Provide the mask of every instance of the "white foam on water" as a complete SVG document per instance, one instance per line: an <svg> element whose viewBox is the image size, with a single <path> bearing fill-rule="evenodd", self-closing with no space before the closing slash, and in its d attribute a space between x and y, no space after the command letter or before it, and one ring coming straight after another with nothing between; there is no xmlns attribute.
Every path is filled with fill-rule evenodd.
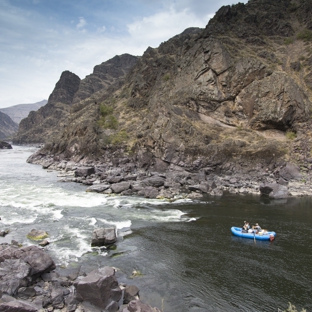
<svg viewBox="0 0 312 312"><path fill-rule="evenodd" d="M84 233L83 230L76 228L72 228L67 225L62 228L63 233L58 236L58 237L54 239L55 244L51 245L53 250L58 256L58 260L63 264L67 264L72 261L78 261L85 253L92 252L92 248L89 239L89 234ZM69 239L71 242L70 247L58 246L57 242L65 238ZM55 248L52 247L55 246Z"/></svg>
<svg viewBox="0 0 312 312"><path fill-rule="evenodd" d="M89 221L90 219L89 225L91 226L96 224L97 222L96 218L88 218Z"/></svg>
<svg viewBox="0 0 312 312"><path fill-rule="evenodd" d="M191 218L185 221L188 222L193 222L198 220L200 218L193 218L195 217Z"/></svg>
<svg viewBox="0 0 312 312"><path fill-rule="evenodd" d="M2 224L7 225L11 225L16 223L27 224L31 224L35 222L38 216L38 214L24 216L14 213L13 215L13 213L5 215L5 217L2 217Z"/></svg>
<svg viewBox="0 0 312 312"><path fill-rule="evenodd" d="M98 220L104 223L105 224L113 225L116 229L117 230L119 230L125 228L130 228L132 224L131 220L121 221L116 221L108 220L100 218Z"/></svg>

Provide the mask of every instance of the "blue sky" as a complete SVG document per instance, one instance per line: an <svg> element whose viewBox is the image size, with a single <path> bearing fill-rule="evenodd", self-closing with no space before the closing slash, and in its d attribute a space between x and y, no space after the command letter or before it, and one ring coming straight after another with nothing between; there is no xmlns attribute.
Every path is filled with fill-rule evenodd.
<svg viewBox="0 0 312 312"><path fill-rule="evenodd" d="M221 6L245 1L219 0L78 0L0 0L0 108L25 103L32 103L48 98L61 74L65 70L70 70L76 74L82 79L93 71L93 67L119 54L128 53L141 56L148 46L155 47L189 27L205 27L209 20Z"/></svg>

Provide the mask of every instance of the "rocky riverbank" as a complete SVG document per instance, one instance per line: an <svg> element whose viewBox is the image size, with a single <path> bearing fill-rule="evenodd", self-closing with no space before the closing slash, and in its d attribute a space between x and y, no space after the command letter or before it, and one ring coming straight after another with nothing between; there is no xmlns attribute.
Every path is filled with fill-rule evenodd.
<svg viewBox="0 0 312 312"><path fill-rule="evenodd" d="M113 312L117 311L128 312L142 311L149 312L160 312L160 310L140 301L139 296L139 289L134 285L119 284L115 274L117 269L110 267L102 267L87 273L82 270L80 265L70 268L56 267L54 261L44 250L34 246L21 247L11 244L0 244L0 311L38 312L50 312L54 311L71 312L95 312L106 311Z"/></svg>
<svg viewBox="0 0 312 312"><path fill-rule="evenodd" d="M130 158L118 159L118 163L82 160L78 162L67 160L60 160L39 151L28 158L28 162L42 165L43 169L59 171L60 182L75 182L84 184L88 186L87 191L108 194L116 194L121 195L173 200L180 198L199 198L206 194L216 196L222 196L223 192L228 192L238 194L262 194L274 198L286 198L290 196L301 196L312 195L312 181L309 174L291 162L285 162L268 167L260 165L255 168L239 168L233 164L227 164L228 167L235 168L226 172L220 172L220 168L209 167L191 171L177 165L169 164L161 170L155 171L138 167Z"/></svg>

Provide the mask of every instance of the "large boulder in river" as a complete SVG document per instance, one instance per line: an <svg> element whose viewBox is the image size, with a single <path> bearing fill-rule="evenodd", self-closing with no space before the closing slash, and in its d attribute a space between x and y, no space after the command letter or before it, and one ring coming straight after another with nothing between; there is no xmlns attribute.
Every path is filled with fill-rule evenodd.
<svg viewBox="0 0 312 312"><path fill-rule="evenodd" d="M260 185L260 192L262 195L266 195L270 197L270 198L277 199L287 198L288 196L288 190L287 186L278 184L276 183L267 183Z"/></svg>
<svg viewBox="0 0 312 312"><path fill-rule="evenodd" d="M110 267L104 267L97 270L90 272L87 276L79 278L75 283L77 300L82 301L86 301L106 311L111 311L109 312L117 311L119 307L118 303L122 295L122 291L115 276L115 270Z"/></svg>
<svg viewBox="0 0 312 312"><path fill-rule="evenodd" d="M116 230L115 228L98 228L93 231L91 246L102 246L115 243L117 241Z"/></svg>
<svg viewBox="0 0 312 312"><path fill-rule="evenodd" d="M27 238L31 240L37 241L42 240L48 237L49 236L47 232L43 230L39 230L33 229L27 234Z"/></svg>
<svg viewBox="0 0 312 312"><path fill-rule="evenodd" d="M12 147L9 143L2 141L0 141L0 149L12 149Z"/></svg>

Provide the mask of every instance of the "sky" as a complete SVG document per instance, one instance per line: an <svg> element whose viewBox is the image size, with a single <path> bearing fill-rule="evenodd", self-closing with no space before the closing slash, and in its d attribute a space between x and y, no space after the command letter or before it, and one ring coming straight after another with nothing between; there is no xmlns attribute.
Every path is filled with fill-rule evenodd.
<svg viewBox="0 0 312 312"><path fill-rule="evenodd" d="M81 79L93 72L94 66L110 59L116 55L127 53L134 55L142 55L149 46L156 48L161 43L182 32L189 27L205 27L210 19L221 6L248 1L236 0L96 0L0 0L0 109L18 104L34 103L48 98L64 70L68 70L78 75Z"/></svg>

